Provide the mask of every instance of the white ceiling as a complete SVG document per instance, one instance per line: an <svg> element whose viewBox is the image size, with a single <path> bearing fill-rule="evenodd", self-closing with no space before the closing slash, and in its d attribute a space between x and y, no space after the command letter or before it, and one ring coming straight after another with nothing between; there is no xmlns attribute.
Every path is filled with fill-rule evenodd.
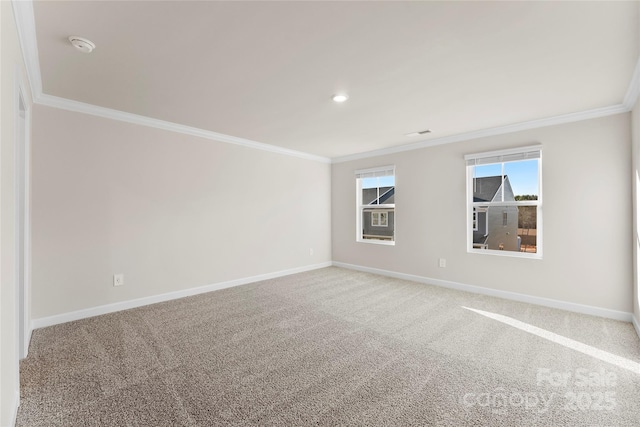
<svg viewBox="0 0 640 427"><path fill-rule="evenodd" d="M43 94L51 95L316 155L333 158L508 125L621 104L630 85L639 53L639 2L308 2L110 1L35 1L33 6ZM86 36L98 46L91 55L79 53L66 40L70 35ZM337 92L347 92L351 98L344 104L335 104L330 97ZM429 136L408 137L404 134L431 128Z"/></svg>

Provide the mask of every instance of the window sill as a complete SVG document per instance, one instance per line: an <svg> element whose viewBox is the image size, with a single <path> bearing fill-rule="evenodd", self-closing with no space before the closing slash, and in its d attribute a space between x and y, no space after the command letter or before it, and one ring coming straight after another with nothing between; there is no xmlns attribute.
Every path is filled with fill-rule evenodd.
<svg viewBox="0 0 640 427"><path fill-rule="evenodd" d="M359 243L365 243L378 245L395 246L395 241L384 240L370 239L357 239L356 241Z"/></svg>
<svg viewBox="0 0 640 427"><path fill-rule="evenodd" d="M483 249L468 249L467 253L473 254L488 255L492 255L496 256L518 258L529 259L542 260L542 253L531 253L510 251L506 251Z"/></svg>

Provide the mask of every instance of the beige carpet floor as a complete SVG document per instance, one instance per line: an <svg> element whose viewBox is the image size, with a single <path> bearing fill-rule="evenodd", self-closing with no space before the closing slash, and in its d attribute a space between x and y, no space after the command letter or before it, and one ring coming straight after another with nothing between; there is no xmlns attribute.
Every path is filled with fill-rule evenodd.
<svg viewBox="0 0 640 427"><path fill-rule="evenodd" d="M28 358L21 363L21 401L17 426L295 426L318 425L421 426L640 426L640 342L631 324L331 267L36 330L33 336Z"/></svg>

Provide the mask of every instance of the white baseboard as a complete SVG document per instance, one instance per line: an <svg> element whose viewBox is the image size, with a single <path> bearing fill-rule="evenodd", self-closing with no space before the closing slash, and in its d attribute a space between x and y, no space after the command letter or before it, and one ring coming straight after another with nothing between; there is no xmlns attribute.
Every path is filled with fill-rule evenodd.
<svg viewBox="0 0 640 427"><path fill-rule="evenodd" d="M14 401L12 406L13 410L11 417L9 427L14 427L17 421L18 409L20 405L20 391L16 390L14 394Z"/></svg>
<svg viewBox="0 0 640 427"><path fill-rule="evenodd" d="M385 276L469 292L559 309L633 323L640 338L640 325L637 319L631 313L530 295L494 289L403 273L333 261L254 276L167 293L104 305L62 314L32 320L31 330L133 308L232 287L327 267L332 265L338 267L377 274Z"/></svg>
<svg viewBox="0 0 640 427"><path fill-rule="evenodd" d="M339 267L365 272L432 285L511 300L559 309L584 314L608 318L621 321L630 322L635 319L631 313L575 303L535 296L465 284L456 282L437 279L368 267L333 261L332 265ZM635 323L636 331L640 331L637 323Z"/></svg>
<svg viewBox="0 0 640 427"><path fill-rule="evenodd" d="M91 317L167 301L228 288L284 276L331 266L333 262L328 262L311 265L270 273L238 279L203 286L146 297L99 306L81 310L35 319L32 322L32 329L36 329Z"/></svg>
<svg viewBox="0 0 640 427"><path fill-rule="evenodd" d="M639 338L640 338L640 324L637 319L635 315L632 315L632 322L636 332Z"/></svg>
<svg viewBox="0 0 640 427"><path fill-rule="evenodd" d="M30 345L31 338L33 330L33 322L31 322L27 330L27 334L24 345L23 354L24 355L23 359L27 358Z"/></svg>

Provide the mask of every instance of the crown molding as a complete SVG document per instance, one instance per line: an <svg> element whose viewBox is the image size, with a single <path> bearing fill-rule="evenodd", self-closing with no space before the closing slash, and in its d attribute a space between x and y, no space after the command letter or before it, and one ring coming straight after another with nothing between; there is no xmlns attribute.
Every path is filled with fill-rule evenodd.
<svg viewBox="0 0 640 427"><path fill-rule="evenodd" d="M96 116L170 131L265 151L324 163L331 163L331 159L324 157L237 137L148 117L54 96L44 94L39 61L33 4L32 0L11 0L20 43L34 102L38 104Z"/></svg>
<svg viewBox="0 0 640 427"><path fill-rule="evenodd" d="M21 48L33 99L33 102L42 95L42 84L36 35L35 21L33 7L33 2L30 0L12 0L12 6L14 17L16 23L19 41Z"/></svg>
<svg viewBox="0 0 640 427"><path fill-rule="evenodd" d="M32 0L12 0L14 14L18 30L18 34L34 103L131 123L243 146L275 153L326 163L337 163L392 154L473 139L574 122L628 112L632 110L640 97L640 58L636 64L629 87L621 104L557 116L453 135L382 149L331 158L324 157L211 131L152 118L44 94L39 62L34 13Z"/></svg>
<svg viewBox="0 0 640 427"><path fill-rule="evenodd" d="M33 102L42 105L72 111L125 122L179 133L260 150L324 163L331 163L331 159L324 157L246 139L193 127L121 111L98 106L55 96L43 94Z"/></svg>
<svg viewBox="0 0 640 427"><path fill-rule="evenodd" d="M339 163L415 150L430 147L475 139L485 137L494 136L527 130L591 119L629 112L629 108L622 104L617 105L562 115L518 123L514 124L458 134L392 147L344 156L332 158L332 163Z"/></svg>
<svg viewBox="0 0 640 427"><path fill-rule="evenodd" d="M634 108L638 100L640 93L640 59L639 59L634 70L630 84L626 93L623 101L623 105L630 111Z"/></svg>

